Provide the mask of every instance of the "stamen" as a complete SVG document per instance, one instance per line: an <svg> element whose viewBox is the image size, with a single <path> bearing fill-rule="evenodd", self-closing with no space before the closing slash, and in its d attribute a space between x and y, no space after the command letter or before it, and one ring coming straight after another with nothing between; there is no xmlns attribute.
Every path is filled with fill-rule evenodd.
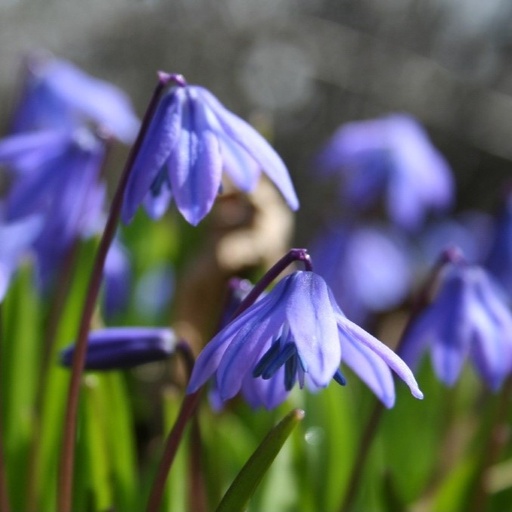
<svg viewBox="0 0 512 512"><path fill-rule="evenodd" d="M347 384L347 380L346 379L340 370L341 369L337 369L333 377L334 380L339 384L343 386L344 386Z"/></svg>
<svg viewBox="0 0 512 512"><path fill-rule="evenodd" d="M274 359L278 355L281 348L280 343L278 338L271 346L267 351L261 358L254 368L252 374L254 378L260 377Z"/></svg>
<svg viewBox="0 0 512 512"><path fill-rule="evenodd" d="M285 364L285 375L284 382L286 391L290 391L293 387L297 379L298 357L290 357Z"/></svg>
<svg viewBox="0 0 512 512"><path fill-rule="evenodd" d="M163 186L166 185L170 189L169 179L167 174L166 169L162 169L157 175L151 184L150 188L151 194L155 197L159 195Z"/></svg>
<svg viewBox="0 0 512 512"><path fill-rule="evenodd" d="M262 374L262 378L266 380L272 378L282 365L286 363L289 359L297 354L297 350L294 343L286 343L282 348L278 355L273 359Z"/></svg>

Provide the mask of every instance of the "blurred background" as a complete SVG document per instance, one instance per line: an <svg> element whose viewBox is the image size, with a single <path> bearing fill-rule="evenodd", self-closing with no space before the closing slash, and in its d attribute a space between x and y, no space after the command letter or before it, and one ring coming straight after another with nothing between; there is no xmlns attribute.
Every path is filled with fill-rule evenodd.
<svg viewBox="0 0 512 512"><path fill-rule="evenodd" d="M90 74L117 84L128 92L141 116L154 85L156 69L183 73L189 82L201 84L212 90L228 107L266 130L290 168L303 204L297 220L305 227L319 200L311 192L311 156L340 123L400 111L411 113L424 123L436 146L445 154L457 177L459 207L493 209L498 189L508 178L512 156L512 72L510 66L512 55L512 3L499 0L271 0L255 2L248 0L139 0L85 1L53 0L0 0L0 120L4 124L15 100L22 58L35 50L49 51L73 62ZM300 230L298 244L308 230Z"/></svg>

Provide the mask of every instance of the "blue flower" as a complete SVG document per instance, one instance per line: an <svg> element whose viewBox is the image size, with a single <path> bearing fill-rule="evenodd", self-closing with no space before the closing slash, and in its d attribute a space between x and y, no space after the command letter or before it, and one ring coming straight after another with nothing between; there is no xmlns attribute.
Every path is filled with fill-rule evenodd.
<svg viewBox="0 0 512 512"><path fill-rule="evenodd" d="M16 133L49 129L70 130L92 123L123 142L128 143L135 139L139 123L129 99L120 89L104 81L91 77L72 64L62 60L38 56L29 59L19 105L13 116L12 131Z"/></svg>
<svg viewBox="0 0 512 512"><path fill-rule="evenodd" d="M107 254L103 271L104 287L104 302L105 314L107 318L111 318L125 309L128 303L131 280L131 267L129 257L126 249L122 244L119 238L115 238L109 249Z"/></svg>
<svg viewBox="0 0 512 512"><path fill-rule="evenodd" d="M363 226L343 224L330 227L322 233L312 251L312 256L315 263L315 269L329 284L338 303L348 318L359 324L365 322L372 313L381 312L396 306L407 297L412 280L412 273L407 246L398 233L375 226Z"/></svg>
<svg viewBox="0 0 512 512"><path fill-rule="evenodd" d="M173 330L166 328L132 327L114 327L92 331L89 335L85 365L85 370L119 370L132 368L139 365L166 359L174 354L176 346L176 337ZM71 367L75 346L71 345L60 352L60 361L63 366Z"/></svg>
<svg viewBox="0 0 512 512"><path fill-rule="evenodd" d="M512 195L510 192L508 196L504 201L496 218L491 245L485 264L489 271L504 288L508 293L512 297Z"/></svg>
<svg viewBox="0 0 512 512"><path fill-rule="evenodd" d="M298 271L283 278L266 296L261 298L220 331L207 345L197 359L188 388L189 393L194 392L215 374L220 400L227 400L239 392L252 379L272 380L257 395L258 401L270 409L282 401L296 382L313 390L325 387L333 378L339 382L344 383L339 367L342 362L346 364L361 377L388 407L393 406L395 395L390 367L408 384L414 396L421 398L422 394L411 372L404 362L386 346L345 317L337 305L331 292L322 277L310 271Z"/></svg>
<svg viewBox="0 0 512 512"><path fill-rule="evenodd" d="M7 220L12 221L34 214L42 215L43 225L40 234L34 242L40 272L44 280L52 274L66 251L77 238L89 236L100 227L103 216L103 206L105 195L105 186L100 180L100 173L105 156L105 146L104 142L84 128L70 132L50 131L13 135L0 140L0 163L5 164L13 175L13 183L8 193L5 204L5 215Z"/></svg>
<svg viewBox="0 0 512 512"><path fill-rule="evenodd" d="M244 121L229 111L207 90L199 86L187 85L183 82L169 90L161 100L151 121L148 130L135 159L126 191L123 209L123 220L128 223L142 203L152 218L159 218L166 210L171 200L175 201L177 208L189 223L196 225L208 214L221 187L222 169L226 171L235 185L244 191L254 190L262 169L279 189L292 209L298 209L298 201L285 165L277 154L259 133Z"/></svg>
<svg viewBox="0 0 512 512"><path fill-rule="evenodd" d="M1 303L8 289L11 278L19 264L21 256L28 251L32 242L39 234L42 225L41 218L37 215L24 218L14 222L6 223L0 222L0 301Z"/></svg>
<svg viewBox="0 0 512 512"><path fill-rule="evenodd" d="M409 115L395 114L379 119L349 123L338 129L318 156L317 165L327 173L340 172L342 179L342 196L350 207L362 210L374 206L382 201L389 216L398 226L414 230L421 225L428 210L443 210L451 203L454 190L453 179L448 165L443 157L433 146L420 124Z"/></svg>
<svg viewBox="0 0 512 512"><path fill-rule="evenodd" d="M466 359L470 358L480 375L494 391L498 389L512 368L512 316L501 290L483 268L460 261L445 264L436 283L437 290L430 304L413 321L406 332L399 351L400 356L411 366L415 367L426 350L430 350L435 372L439 379L447 385L452 386L457 380Z"/></svg>

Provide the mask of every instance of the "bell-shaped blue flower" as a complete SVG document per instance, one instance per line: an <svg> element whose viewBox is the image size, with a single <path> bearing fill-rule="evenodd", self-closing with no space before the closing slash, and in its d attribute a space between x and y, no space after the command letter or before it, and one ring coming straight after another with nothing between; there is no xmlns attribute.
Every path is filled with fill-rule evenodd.
<svg viewBox="0 0 512 512"><path fill-rule="evenodd" d="M440 274L436 286L437 290L431 302L413 321L407 330L399 351L400 356L414 368L424 353L430 351L434 369L439 379L447 385L452 386L458 378L465 361L470 358L479 374L493 390L497 390L512 369L512 316L502 291L483 268L460 261L445 264Z"/></svg>
<svg viewBox="0 0 512 512"><path fill-rule="evenodd" d="M69 62L44 56L33 56L28 59L22 91L18 106L13 116L12 131L16 133L51 129L70 130L92 123L120 141L128 143L135 139L139 123L129 99L123 91L104 81L91 77Z"/></svg>
<svg viewBox="0 0 512 512"><path fill-rule="evenodd" d="M133 327L113 327L93 331L89 334L85 365L85 370L120 370L132 368L146 363L159 361L171 357L175 352L177 340L175 334L171 329L165 328ZM75 346L71 345L60 352L60 361L63 366L71 367Z"/></svg>
<svg viewBox="0 0 512 512"><path fill-rule="evenodd" d="M310 271L298 271L285 277L265 296L261 298L221 330L207 345L197 359L188 388L189 393L195 391L214 375L221 401L232 397L245 387L245 392L255 391L255 403L273 407L283 400L296 382L313 390L325 387L333 379L345 383L338 366L344 362L364 380L388 408L393 405L395 396L391 367L407 384L415 397L423 397L412 373L403 361L386 346L345 317L337 305L331 292L322 277ZM266 387L259 389L248 386L248 379L272 380Z"/></svg>
<svg viewBox="0 0 512 512"><path fill-rule="evenodd" d="M428 210L442 210L450 205L454 191L453 180L449 166L441 154L435 149L421 125L409 115L395 114L379 119L349 123L338 129L320 153L317 160L318 166L326 173L340 173L342 180L342 193L344 201L353 209L362 210L383 202L386 210L393 222L403 228L414 229L421 225Z"/></svg>
<svg viewBox="0 0 512 512"><path fill-rule="evenodd" d="M85 128L69 132L49 131L13 135L0 140L0 163L6 165L14 177L5 202L5 215L7 220L16 220L32 214L40 214L43 220L43 226L40 234L34 243L41 274L44 280L51 275L65 252L78 237L88 236L100 227L102 221L105 186L100 180L100 174L105 156L105 143Z"/></svg>
<svg viewBox="0 0 512 512"><path fill-rule="evenodd" d="M287 170L281 159L261 135L247 123L229 111L208 91L200 86L187 85L181 77L178 85L171 88L161 99L134 161L125 195L122 215L124 222L129 222L139 206L143 204L151 218L157 218L164 214L172 199L180 212L189 223L196 225L208 214L221 187L222 171L225 170L235 185L244 191L251 191L256 186L262 170L274 182L292 209L298 209L298 201Z"/></svg>

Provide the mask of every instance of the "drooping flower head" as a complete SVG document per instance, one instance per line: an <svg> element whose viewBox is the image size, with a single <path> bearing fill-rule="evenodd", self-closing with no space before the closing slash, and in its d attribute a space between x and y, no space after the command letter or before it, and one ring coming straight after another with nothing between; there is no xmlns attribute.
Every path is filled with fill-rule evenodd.
<svg viewBox="0 0 512 512"><path fill-rule="evenodd" d="M439 379L447 385L452 386L457 381L465 361L470 358L478 373L491 389L497 390L512 369L512 316L503 292L484 269L480 266L467 264L460 256L445 264L439 273L435 292L430 304L417 315L407 330L399 351L400 356L413 368L417 365L421 357L426 351L430 351L434 369Z"/></svg>
<svg viewBox="0 0 512 512"><path fill-rule="evenodd" d="M373 206L382 201L387 212L392 221L401 227L408 229L419 228L428 210L441 210L450 205L454 190L453 179L448 165L440 153L434 148L427 135L419 123L409 115L395 114L379 119L348 123L337 130L318 156L317 163L321 170L329 174L340 173L341 177L343 200L351 207L360 211Z"/></svg>
<svg viewBox="0 0 512 512"><path fill-rule="evenodd" d="M69 62L47 56L33 56L28 59L22 93L18 106L13 116L12 129L13 133L54 129L61 130L72 130L92 123L124 143L130 143L136 135L139 123L129 99L123 91L108 82L91 77Z"/></svg>
<svg viewBox="0 0 512 512"><path fill-rule="evenodd" d="M40 234L34 242L41 274L44 281L57 267L63 254L78 237L88 236L98 228L102 218L105 193L105 187L99 178L105 155L105 142L85 128L70 132L48 131L13 135L0 140L0 163L5 165L11 172L13 182L6 198L5 216L8 221L20 219L28 215L39 214L42 218L43 224Z"/></svg>
<svg viewBox="0 0 512 512"><path fill-rule="evenodd" d="M126 327L113 327L92 331L89 335L85 365L85 370L120 370L132 368L146 363L159 361L169 358L175 353L177 340L175 333L170 328ZM63 366L71 367L75 346L71 345L60 352L60 361Z"/></svg>
<svg viewBox="0 0 512 512"><path fill-rule="evenodd" d="M143 204L151 218L157 218L163 215L172 199L180 212L189 223L196 225L206 216L211 209L221 186L222 171L225 170L235 185L244 191L254 190L262 170L274 182L292 209L298 209L298 201L287 170L281 159L260 134L244 121L229 111L204 87L186 84L182 76L168 75L173 77L175 85L161 98L133 164L124 200L123 221L129 223L139 206Z"/></svg>
<svg viewBox="0 0 512 512"><path fill-rule="evenodd" d="M412 275L407 246L400 234L379 226L359 226L355 224L343 224L330 227L321 233L312 250L312 256L315 262L315 269L328 283L337 302L347 317L359 324L364 323L372 313L381 312L396 306L407 296L412 279Z"/></svg>
<svg viewBox="0 0 512 512"><path fill-rule="evenodd" d="M422 395L411 372L404 362L386 346L345 317L336 303L332 293L323 279L312 271L297 271L282 279L271 291L235 318L210 341L197 359L187 391L194 392L214 375L221 400L227 400L239 392L249 379L262 379L269 382L265 387L249 387L249 392L261 393L253 400L271 409L284 399L296 382L313 390L325 387L333 378L339 382L344 383L339 367L344 362L356 372L388 407L393 406L395 395L391 367L408 385L415 396L421 399Z"/></svg>

